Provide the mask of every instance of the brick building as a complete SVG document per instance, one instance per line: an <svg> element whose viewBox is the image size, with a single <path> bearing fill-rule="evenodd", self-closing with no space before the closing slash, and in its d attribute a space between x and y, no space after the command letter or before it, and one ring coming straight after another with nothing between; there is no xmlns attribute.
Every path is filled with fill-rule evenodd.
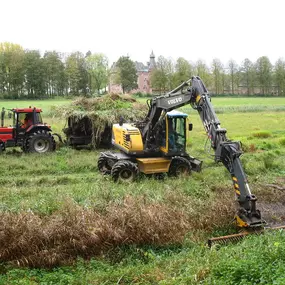
<svg viewBox="0 0 285 285"><path fill-rule="evenodd" d="M150 84L150 73L152 69L156 67L155 56L153 52L150 55L150 59L145 66L142 62L139 62L135 61L135 65L137 72L138 79L137 80L138 88L131 91L130 93L142 92L143 93L152 93L152 90ZM109 92L112 93L122 93L122 89L121 85L117 84L114 83L114 79L116 71L115 69L116 63L113 63L112 67L111 68L111 73L109 85Z"/></svg>

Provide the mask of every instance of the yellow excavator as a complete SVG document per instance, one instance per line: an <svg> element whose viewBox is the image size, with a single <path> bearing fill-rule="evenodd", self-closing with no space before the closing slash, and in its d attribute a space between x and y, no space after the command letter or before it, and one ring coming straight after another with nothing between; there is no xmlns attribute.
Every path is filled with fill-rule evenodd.
<svg viewBox="0 0 285 285"><path fill-rule="evenodd" d="M114 181L134 181L139 173L158 175L166 173L170 176L178 176L201 170L202 162L186 152L186 140L187 132L192 129L192 124L188 124L187 114L174 110L189 104L198 112L214 152L215 161L223 164L230 173L239 208L235 216L236 225L246 230L242 233L223 237L213 238L208 241L209 245L239 239L251 232L260 233L266 226L266 222L262 219L260 211L256 207L257 198L251 191L240 160L242 152L240 142L229 140L226 135L226 129L222 128L212 105L208 91L203 82L198 76L194 76L171 91L163 95L148 100L148 113L144 121L133 124L123 123L123 121L113 125L112 132L112 144L121 152L101 152L98 161L98 170L104 174L110 174Z"/></svg>

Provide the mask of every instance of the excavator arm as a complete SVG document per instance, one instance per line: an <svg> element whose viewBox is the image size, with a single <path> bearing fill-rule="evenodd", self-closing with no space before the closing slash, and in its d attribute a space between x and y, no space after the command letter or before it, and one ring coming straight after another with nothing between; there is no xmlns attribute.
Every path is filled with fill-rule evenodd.
<svg viewBox="0 0 285 285"><path fill-rule="evenodd" d="M239 207L235 218L238 226L248 228L257 227L261 227L266 223L261 217L260 211L256 209L256 196L252 194L239 157L242 155L240 142L232 141L227 138L226 133L226 129L222 128L212 105L208 91L203 82L198 76L195 76L168 93L150 100L149 105L149 110L142 133L143 138L145 142L146 150L153 148L153 143L155 136L156 129L167 112L191 103L192 108L198 111L202 122L211 144L211 146L215 153L215 161L220 162L224 165L231 175Z"/></svg>
<svg viewBox="0 0 285 285"><path fill-rule="evenodd" d="M260 211L256 209L256 203L257 199L255 195L251 193L251 191L245 174L239 157L242 155L240 142L232 141L226 137L226 129L222 128L211 103L208 91L202 81L199 77L192 77L192 83L189 91L192 95L191 102L191 106L198 111L199 114L207 134L211 142L211 146L215 152L215 161L222 162L231 175L238 203L239 203L239 209L236 215L236 222L239 227L260 227L266 223L261 217Z"/></svg>

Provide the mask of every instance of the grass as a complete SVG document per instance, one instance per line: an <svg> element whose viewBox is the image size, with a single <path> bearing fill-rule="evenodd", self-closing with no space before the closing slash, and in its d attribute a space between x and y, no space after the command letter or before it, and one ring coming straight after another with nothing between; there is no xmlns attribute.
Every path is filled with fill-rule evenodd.
<svg viewBox="0 0 285 285"><path fill-rule="evenodd" d="M219 107L250 106L265 106L269 107L273 105L274 106L284 106L285 104L285 97L267 97L263 98L253 97L246 97L236 98L238 97L232 98L228 97L226 98L216 97L212 96L211 100L215 107ZM142 98L138 98L139 101L144 103L148 99Z"/></svg>
<svg viewBox="0 0 285 285"><path fill-rule="evenodd" d="M62 105L63 106L72 102L72 100L66 99L54 99L50 100L4 100L0 100L0 108L5 107L6 109L19 108L26 108L30 106L33 107L42 108L43 112L48 114L50 110L51 110L53 106L58 106Z"/></svg>
<svg viewBox="0 0 285 285"><path fill-rule="evenodd" d="M280 285L284 284L284 263L285 253L284 232L267 233L260 237L252 236L237 245L231 245L218 249L209 250L204 245L194 245L189 243L182 247L163 251L158 248L147 248L129 247L117 251L115 255L120 256L120 262L113 264L108 258L102 259L92 259L88 262L79 259L74 266L56 268L52 270L35 269L31 270L23 269L11 269L0 277L0 284L105 284L109 285L116 284L166 284L170 285L179 284L221 284L237 285L266 284L275 284Z"/></svg>
<svg viewBox="0 0 285 285"><path fill-rule="evenodd" d="M242 98L229 98L211 97L211 101L215 108L215 112L218 114L229 113L243 113L266 112L285 112L285 97L269 98L261 98L255 97L251 98L251 97L246 98L240 97ZM191 113L192 110L191 107L186 105L180 109L187 113ZM141 102L146 102L146 99L141 99L137 99Z"/></svg>
<svg viewBox="0 0 285 285"><path fill-rule="evenodd" d="M210 155L204 151L206 137L198 115L191 109L190 117L195 129L190 133L189 152L204 161L202 173L194 173L189 178L157 180L142 177L139 181L129 185L115 184L107 177L101 176L97 170L97 159L100 152L84 150L76 151L64 147L49 155L22 154L19 150L8 149L0 158L1 184L0 199L1 218L0 223L0 284L226 284L273 284L283 284L282 269L284 265L284 233L269 234L262 237L252 237L241 244L210 250L204 246L208 236L232 233L234 229L231 223L235 210L234 192L229 173L220 165L216 165ZM227 128L229 138L242 141L245 152L241 159L248 177L252 192L258 196L257 205L266 220L271 224L282 223L285 219L282 203L285 203L285 192L267 187L267 184L284 185L285 168L284 129L285 112L255 112L251 113L228 113L218 114L223 127ZM45 121L53 126L55 132L60 132L65 122L46 116ZM270 133L270 136L255 136L254 133ZM27 265L34 267L30 269L17 267Z"/></svg>

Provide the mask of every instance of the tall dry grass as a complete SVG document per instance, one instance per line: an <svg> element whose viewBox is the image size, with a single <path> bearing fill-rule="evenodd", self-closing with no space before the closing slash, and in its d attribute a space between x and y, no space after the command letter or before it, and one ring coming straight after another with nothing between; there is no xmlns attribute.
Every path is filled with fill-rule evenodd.
<svg viewBox="0 0 285 285"><path fill-rule="evenodd" d="M196 231L200 229L209 230L230 220L233 214L233 209L230 201L217 201L206 206L198 212L199 205L195 205L190 209L186 209L173 203L172 206L160 203L147 203L143 198L135 199L131 197L125 197L123 204L110 204L104 213L91 209L85 209L68 202L64 208L50 216L42 217L31 212L21 213L2 213L0 219L0 262L7 262L17 266L43 267L48 268L56 266L70 264L79 257L87 259L105 252L118 246L131 244L140 245L157 245L182 244L186 234L190 231Z"/></svg>

